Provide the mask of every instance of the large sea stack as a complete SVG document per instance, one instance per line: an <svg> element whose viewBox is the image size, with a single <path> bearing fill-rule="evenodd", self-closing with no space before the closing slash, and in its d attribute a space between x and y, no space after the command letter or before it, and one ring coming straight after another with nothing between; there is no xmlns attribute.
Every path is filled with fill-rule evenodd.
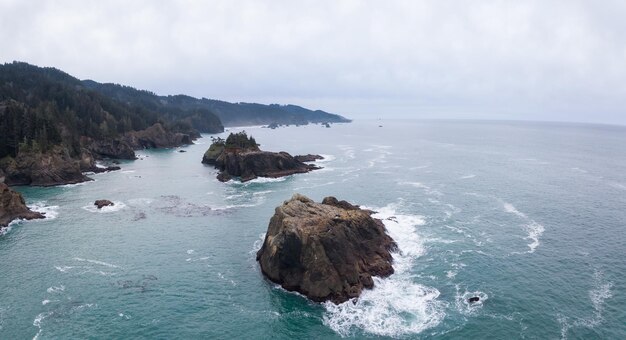
<svg viewBox="0 0 626 340"><path fill-rule="evenodd" d="M275 209L275 214L271 219L262 248L258 251L257 256L263 274L270 280L290 291L296 291L317 302L330 301L340 303L359 296L364 288L372 288L374 284L372 276L386 277L393 273L391 252L398 248L380 220L371 217L372 212L353 205L345 201L339 201L333 197L327 197L319 204L302 195L296 193L292 198Z"/></svg>
<svg viewBox="0 0 626 340"><path fill-rule="evenodd" d="M254 138L248 136L245 132L231 133L226 140L219 138L214 139L212 144L203 157L202 163L215 166L220 172L217 177L220 181L227 181L237 176L242 183L260 177L265 177L274 178L286 176L298 173L305 173L313 170L320 169L317 166L305 163L292 156L286 152L275 152L261 151Z"/></svg>
<svg viewBox="0 0 626 340"><path fill-rule="evenodd" d="M32 211L27 207L21 194L10 189L7 185L0 181L0 231L12 221L16 219L25 219L27 220L44 218L44 216L40 213ZM2 180L1 176L0 180Z"/></svg>

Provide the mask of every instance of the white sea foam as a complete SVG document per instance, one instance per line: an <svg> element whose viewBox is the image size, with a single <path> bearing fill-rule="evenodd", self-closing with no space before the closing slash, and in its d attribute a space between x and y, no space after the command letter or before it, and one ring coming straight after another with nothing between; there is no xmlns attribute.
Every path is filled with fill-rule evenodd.
<svg viewBox="0 0 626 340"><path fill-rule="evenodd" d="M188 251L187 249L187 254L193 254L194 252L194 250L193 249L189 249Z"/></svg>
<svg viewBox="0 0 626 340"><path fill-rule="evenodd" d="M45 216L45 220L47 220L54 219L58 217L58 214L59 206L51 206L47 205L45 201L40 201L32 204L28 206L31 210L41 213ZM36 220L31 220L34 221L38 221Z"/></svg>
<svg viewBox="0 0 626 340"><path fill-rule="evenodd" d="M359 329L368 333L380 336L401 336L409 334L417 334L440 323L445 316L445 303L437 299L440 293L437 289L416 283L410 272L413 262L426 251L415 227L425 224L424 216L414 215L396 214L396 205L390 205L383 208L373 210L379 211L373 216L383 220L390 235L398 244L400 251L394 254L394 265L395 273L386 279L374 278L375 287L370 290L365 290L358 299L336 305L330 301L323 304L326 309L323 320L326 325L342 336L347 336Z"/></svg>
<svg viewBox="0 0 626 340"><path fill-rule="evenodd" d="M42 305L46 305L50 303L51 302L53 301L46 299L42 301Z"/></svg>
<svg viewBox="0 0 626 340"><path fill-rule="evenodd" d="M456 290L455 301L455 306L458 312L465 315L471 315L475 313L482 308L483 304L489 297L486 293L479 291L472 291L472 292L465 290L462 294L459 284L455 285ZM469 302L470 297L479 297L479 301L473 302Z"/></svg>
<svg viewBox="0 0 626 340"><path fill-rule="evenodd" d="M468 174L470 175L465 175L460 177L460 179L469 179L474 178L477 176L474 174Z"/></svg>
<svg viewBox="0 0 626 340"><path fill-rule="evenodd" d="M121 171L121 173L134 173L137 171L133 170L125 170Z"/></svg>
<svg viewBox="0 0 626 340"><path fill-rule="evenodd" d="M45 290L49 293L57 293L65 291L65 286L63 285L59 285L61 286L52 286L46 289L48 290Z"/></svg>
<svg viewBox="0 0 626 340"><path fill-rule="evenodd" d="M513 214L519 217L525 221L524 228L528 234L524 239L531 241L528 245L530 249L525 253L534 253L536 249L540 244L540 238L543 234L545 230L544 226L538 223L529 217L525 214L517 210L512 204L503 201L503 207L506 212ZM519 254L519 252L514 252L511 254Z"/></svg>
<svg viewBox="0 0 626 340"><path fill-rule="evenodd" d="M259 177L257 178L244 183L245 184L264 183L282 182L286 180L286 179L291 176L284 176L286 177L273 178L263 177Z"/></svg>
<svg viewBox="0 0 626 340"><path fill-rule="evenodd" d="M88 205L81 207L85 210L96 213L107 213L116 212L126 208L126 204L120 201L113 201L114 205L107 206L103 206L101 209L97 209L99 208L93 204Z"/></svg>
<svg viewBox="0 0 626 340"><path fill-rule="evenodd" d="M71 188L73 187L85 185L90 182L94 182L97 180L93 179L92 181L87 181L78 183L70 184L59 185L58 187L67 188Z"/></svg>
<svg viewBox="0 0 626 340"><path fill-rule="evenodd" d="M97 260L85 259L77 257L75 257L74 260L82 262L86 262L94 264L96 264L112 268L119 268L119 266L109 263Z"/></svg>
<svg viewBox="0 0 626 340"><path fill-rule="evenodd" d="M605 280L602 272L597 270L594 273L594 283L592 289L589 290L589 298L590 298L593 310L591 316L584 318L576 318L573 322L569 322L570 318L562 315L557 315L557 319L561 325L561 338L566 340L569 329L578 327L593 328L601 324L604 320L604 315L603 317L605 302L606 300L612 297L612 291L613 283Z"/></svg>
<svg viewBox="0 0 626 340"><path fill-rule="evenodd" d="M145 206L150 205L153 201L152 199L148 198L134 198L128 200L128 204L131 206Z"/></svg>
<svg viewBox="0 0 626 340"><path fill-rule="evenodd" d="M319 155L323 157L323 159L316 160L315 163L323 163L330 162L336 159L337 158L333 155L327 154L321 154Z"/></svg>

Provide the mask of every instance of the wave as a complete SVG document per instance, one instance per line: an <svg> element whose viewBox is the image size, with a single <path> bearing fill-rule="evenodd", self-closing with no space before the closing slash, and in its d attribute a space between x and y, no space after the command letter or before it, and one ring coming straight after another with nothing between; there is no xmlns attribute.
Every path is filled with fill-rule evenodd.
<svg viewBox="0 0 626 340"><path fill-rule="evenodd" d="M468 174L470 175L465 175L460 177L460 179L469 179L474 178L477 176L474 174Z"/></svg>
<svg viewBox="0 0 626 340"><path fill-rule="evenodd" d="M536 249L540 244L540 238L543 234L545 230L544 226L538 223L529 217L525 214L517 210L512 204L503 201L503 207L505 212L513 214L517 216L526 221L524 228L528 234L524 239L532 241L527 245L530 249L525 253L534 253ZM519 254L519 252L514 252L511 254Z"/></svg>
<svg viewBox="0 0 626 340"><path fill-rule="evenodd" d="M59 206L53 205L55 206L51 206L47 205L45 201L39 201L41 202L36 202L28 206L28 208L34 211L41 213L45 216L45 220L49 220L54 219L58 217L58 212ZM34 220L32 221L36 221L38 220Z"/></svg>
<svg viewBox="0 0 626 340"><path fill-rule="evenodd" d="M65 291L65 286L63 285L59 285L61 286L52 286L46 289L48 290L45 290L49 293L57 293Z"/></svg>
<svg viewBox="0 0 626 340"><path fill-rule="evenodd" d="M322 159L316 160L315 163L323 163L330 162L336 159L337 158L333 155L329 154L318 154L324 158Z"/></svg>
<svg viewBox="0 0 626 340"><path fill-rule="evenodd" d="M586 318L577 318L572 323L568 322L570 318L562 315L557 315L557 320L561 325L561 338L566 340L568 331L572 328L579 327L589 328L591 329L601 324L604 320L604 311L605 301L613 296L611 290L614 283L604 280L602 271L595 270L594 275L594 281L593 288L588 293L592 306L593 311L591 316Z"/></svg>
<svg viewBox="0 0 626 340"><path fill-rule="evenodd" d="M97 260L85 259L77 257L74 258L74 260L82 262L86 262L94 264L96 264L112 268L119 268L119 266L105 262Z"/></svg>
<svg viewBox="0 0 626 340"><path fill-rule="evenodd" d="M393 254L395 273L386 279L374 278L375 287L370 290L364 290L359 298L337 305L331 302L327 302L323 304L326 310L322 322L342 336L350 336L357 330L380 336L398 336L420 333L439 324L445 317L445 303L438 300L440 293L436 288L426 286L415 282L411 273L411 269L415 260L426 252L422 242L415 228L425 224L424 216L418 215L396 214L397 205L389 205L382 208L372 210L379 211L372 216L382 219L391 237L397 242L400 251Z"/></svg>
<svg viewBox="0 0 626 340"><path fill-rule="evenodd" d="M105 206L100 209L96 206L92 204L91 205L83 206L82 208L90 212L99 213L107 213L116 212L125 208L126 206L123 202L119 201L113 201L114 205L109 206Z"/></svg>

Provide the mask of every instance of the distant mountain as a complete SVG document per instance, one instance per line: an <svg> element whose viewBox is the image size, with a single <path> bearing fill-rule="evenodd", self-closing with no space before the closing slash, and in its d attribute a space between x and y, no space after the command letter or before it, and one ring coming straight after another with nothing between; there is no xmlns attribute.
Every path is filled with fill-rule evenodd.
<svg viewBox="0 0 626 340"><path fill-rule="evenodd" d="M88 80L84 80L83 85L108 97L113 98L121 102L155 108L162 107L168 110L181 110L205 112L211 112L217 115L225 126L236 126L263 125L275 123L285 125L302 125L310 123L337 123L350 122L350 120L338 115L319 110L314 111L295 105L284 105L274 104L268 105L253 103L233 103L217 100L204 98L198 99L187 95L158 96L153 93L115 84L103 84Z"/></svg>

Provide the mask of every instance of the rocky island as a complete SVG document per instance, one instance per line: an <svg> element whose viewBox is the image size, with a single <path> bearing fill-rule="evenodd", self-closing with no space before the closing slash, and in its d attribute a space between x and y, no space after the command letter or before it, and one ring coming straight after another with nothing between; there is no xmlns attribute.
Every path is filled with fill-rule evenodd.
<svg viewBox="0 0 626 340"><path fill-rule="evenodd" d="M397 249L396 244L388 234L381 220L371 217L372 212L333 197L327 197L319 204L302 195L296 193L292 198L275 209L275 213L270 221L264 243L256 255L262 272L271 281L281 285L286 290L299 292L316 302L330 301L340 303L359 296L364 288L372 288L374 284L372 276L386 277L394 272L391 252Z"/></svg>
<svg viewBox="0 0 626 340"><path fill-rule="evenodd" d="M304 173L321 168L314 165L306 164L300 160L309 161L323 158L317 155L296 156L294 157L286 152L270 152L261 150L253 137L248 137L245 131L237 133L231 133L226 140L219 138L214 138L213 142L203 157L202 163L215 166L220 172L217 177L220 181L225 182L235 177L239 178L242 183L260 177L265 177L274 178L286 176L298 173Z"/></svg>
<svg viewBox="0 0 626 340"><path fill-rule="evenodd" d="M45 217L41 213L32 211L27 207L21 194L10 189L7 185L2 182L3 179L0 176L0 233L12 221L16 219L24 219L28 220L35 219L40 219Z"/></svg>

